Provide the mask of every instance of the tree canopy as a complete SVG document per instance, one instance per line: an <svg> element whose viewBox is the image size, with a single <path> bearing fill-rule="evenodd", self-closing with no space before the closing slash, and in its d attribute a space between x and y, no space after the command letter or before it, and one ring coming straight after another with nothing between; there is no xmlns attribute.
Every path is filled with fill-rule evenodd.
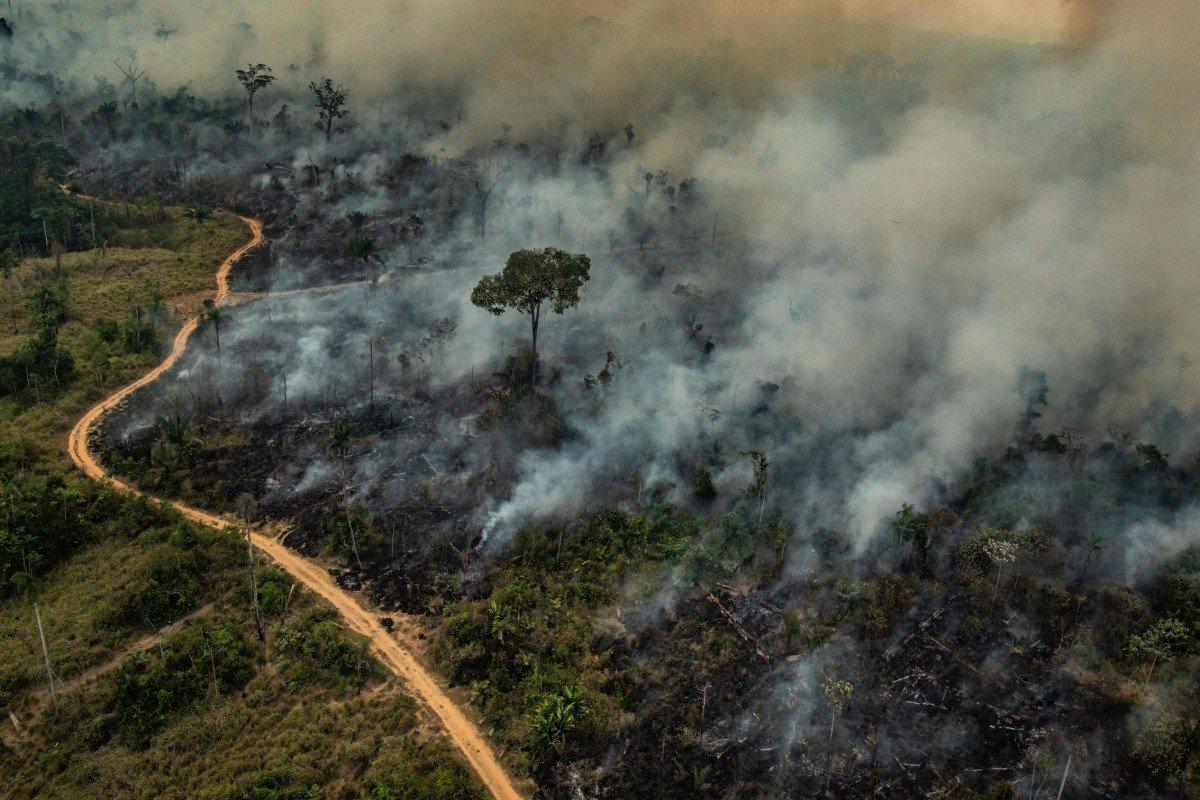
<svg viewBox="0 0 1200 800"><path fill-rule="evenodd" d="M258 90L266 87L276 80L270 67L261 63L256 64L248 64L246 69L236 69L236 77L247 93L248 110L253 114L253 103L254 97Z"/></svg>
<svg viewBox="0 0 1200 800"><path fill-rule="evenodd" d="M324 125L327 142L331 138L333 120L346 116L349 112L345 107L349 93L335 85L331 79L326 77L321 83L314 82L310 83L310 89L314 96L314 105L318 110L320 119Z"/></svg>
<svg viewBox="0 0 1200 800"><path fill-rule="evenodd" d="M537 339L542 307L546 304L555 314L562 314L565 310L578 304L582 286L590 279L590 259L584 254L573 255L562 250L548 247L542 250L520 250L512 252L500 274L483 277L471 292L471 303L493 314L500 315L509 308L530 316L532 329L531 360L532 364L531 377L536 384L538 367Z"/></svg>
<svg viewBox="0 0 1200 800"><path fill-rule="evenodd" d="M542 304L548 304L555 314L562 314L566 309L579 304L581 287L590 279L590 259L584 254L573 255L561 250L547 247L543 250L519 250L512 253L500 274L483 277L472 291L471 300L473 304L499 316L508 308L532 315L538 313Z"/></svg>

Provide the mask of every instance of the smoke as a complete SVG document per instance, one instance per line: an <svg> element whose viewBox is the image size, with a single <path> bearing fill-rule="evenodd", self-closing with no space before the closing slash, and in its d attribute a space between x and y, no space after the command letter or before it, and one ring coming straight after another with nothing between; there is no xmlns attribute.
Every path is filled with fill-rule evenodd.
<svg viewBox="0 0 1200 800"><path fill-rule="evenodd" d="M949 501L1028 430L1071 431L1089 443L1151 441L1181 464L1197 458L1200 330L1200 53L1200 6L1186 0L876 2L840 0L747 4L652 2L414 2L292 3L285 18L275 2L72 4L18 14L12 57L28 69L0 86L0 100L12 107L54 102L87 115L100 100L133 99L112 61L146 70L141 99L190 85L192 119L178 138L146 131L131 103L121 103L128 140L111 147L94 132L82 142L88 169L144 188L165 163L184 197L232 184L225 197L274 203L271 262L238 272L236 289L301 292L231 307L218 354L203 331L164 393L168 400L217 391L243 423L271 425L285 403L306 413L294 451L274 442L262 500L284 504L322 488L387 513L430 482L492 555L527 521L559 520L648 496L691 505L697 465L710 472L721 510L748 496L757 477L747 451L766 457L765 512L794 528L783 583L823 575L818 535L835 531L862 562L878 554L881 531L904 503L929 510ZM1121 474L1112 455L1076 463L1030 455L976 514L976 522L1029 530L1042 518L1065 516L1108 543L1088 566L1135 585L1200 540L1191 498L1164 500ZM580 307L543 319L544 392L553 402L525 413L550 428L560 415L569 431L552 437L480 424L503 401L471 394L527 340L527 319L492 316L469 304L470 287L514 249L549 245L589 254L594 267ZM840 639L784 667L730 735L777 717L782 740L821 738L829 719L819 677L861 655ZM626 587L629 628L645 629L689 590L687 573L671 565ZM487 206L485 236L478 231L479 197L448 168L488 147L513 159ZM304 87L325 74L351 89L351 114L328 143L316 128ZM348 212L363 212L381 245L378 287L338 251ZM281 82L262 91L249 137L232 69L249 61L271 63ZM359 441L335 453L316 432L344 418L368 421ZM127 409L125 434L151 427L163 404ZM428 230L418 241L397 232L415 215ZM388 423L371 429L367 403L387 409ZM1022 382L1041 372L1046 383L1032 392Z"/></svg>
<svg viewBox="0 0 1200 800"><path fill-rule="evenodd" d="M1186 2L834 2L833 0L733 7L716 3L295 3L285 19L268 3L61 3L54 10L21 10L13 55L84 91L98 79L117 83L116 62L145 71L141 93L187 83L204 96L237 98L232 68L249 60L272 63L282 80L258 101L273 114L285 102L304 115L303 86L326 74L352 89L352 127L330 146L305 133L302 126L264 135L259 163L229 153L225 133L200 126L180 178L186 181L289 163L296 218L327 230L349 210L385 220L414 211L445 224L431 236L422 256L430 263L463 270L424 287L421 310L399 302L363 314L359 291L303 299L298 313L313 324L277 356L294 400L363 384L341 354L363 331L399 331L383 351L389 364L442 317L456 323L434 381L447 385L495 364L522 333L520 320L496 320L469 306L460 288L495 266L496 253L543 242L592 253L595 271L584 306L547 326L548 353L563 355L558 403L570 412L597 406L596 395L580 389L607 349L622 359L596 411L579 417L576 437L555 451L526 451L511 496L500 497L484 526L494 542L525 520L568 511L593 487L636 475L686 495L686 460L701 440L763 450L771 461L772 496L798 526L847 529L862 548L903 501L931 505L977 458L1005 447L1025 414L1017 376L1028 366L1047 373L1053 400L1042 423L1100 433L1190 407L1199 385L1181 368L1197 347L1196 288L1190 272L1197 255L1196 58L1191 47L1199 14ZM471 194L444 176L383 187L398 145L443 164L448 157L501 137L530 145L489 208L489 237L472 235ZM307 283L324 270L328 254L284 239L272 274L276 288ZM620 253L641 241L689 241L686 255L664 255L658 280L647 281L645 258ZM232 347L270 338L271 320L248 306ZM109 169L155 159L158 144L98 152ZM1176 458L1196 452L1185 416L1171 431ZM3 91L11 104L54 84L9 80ZM563 158L598 136L598 166ZM313 164L324 171L316 190L299 178ZM735 489L733 465L717 472L718 485ZM384 259L395 265L413 258L393 244ZM100 88L132 99L133 86Z"/></svg>
<svg viewBox="0 0 1200 800"><path fill-rule="evenodd" d="M650 2L558 0L538 4L482 0L447 5L427 0L367 0L349 9L338 3L310 1L290 4L285 15L270 0L235 0L217 5L168 2L139 2L115 6L98 0L64 0L48 8L20 8L16 19L19 49L66 81L123 80L113 61L146 70L145 82L167 87L189 84L199 91L235 94L231 71L249 61L269 63L290 88L303 87L319 71L349 86L364 101L410 101L425 108L451 97L459 120L452 137L461 141L493 136L500 122L510 123L519 139L547 130L612 128L684 100L704 105L753 104L774 96L818 66L881 51L907 59L922 55L921 33L935 31L1053 43L1071 24L1075 11L1061 0L801 0L745 6L660 0Z"/></svg>
<svg viewBox="0 0 1200 800"><path fill-rule="evenodd" d="M679 429L739 440L758 397L735 389L770 379L784 385L772 404L787 411L788 424L745 444L767 445L783 498L799 521L854 531L861 546L903 502L930 503L979 456L1003 447L1015 432L1025 407L1016 385L1026 364L1050 374L1053 399L1046 428L1071 426L1101 434L1112 428L1136 430L1162 407L1192 408L1197 377L1178 368L1196 351L1197 317L1192 266L1198 253L1195 137L1190 105L1174 102L1195 90L1196 64L1172 33L1161 48L1164 64L1143 44L1159 31L1193 30L1198 13L1184 4L1160 3L1156 14L1111 8L1097 25L1105 34L1093 48L1068 58L1039 58L994 83L978 98L938 94L931 85L911 108L874 107L850 86L839 99L860 114L877 113L890 129L879 141L842 122L806 90L753 120L707 117L710 144L690 161L706 199L749 241L743 258L706 266L691 278L723 301L736 295L741 319L719 344L715 363L682 367L675 377L648 358L638 376L629 369L606 399L609 415L584 429L584 444L528 466L528 481L493 516L493 525L552 512L559 496L572 497L615 454L671 453ZM690 382L693 400L713 386L723 422L705 425L703 406L683 401L671 387ZM661 139L654 135L638 154L671 152L678 128L692 122L691 109L673 116ZM610 331L620 325L623 302L603 297ZM806 457L817 440L835 446L819 467ZM1186 459L1196 452L1192 428L1175 455ZM624 424L634 412L645 415L643 427ZM816 509L837 497L832 515Z"/></svg>

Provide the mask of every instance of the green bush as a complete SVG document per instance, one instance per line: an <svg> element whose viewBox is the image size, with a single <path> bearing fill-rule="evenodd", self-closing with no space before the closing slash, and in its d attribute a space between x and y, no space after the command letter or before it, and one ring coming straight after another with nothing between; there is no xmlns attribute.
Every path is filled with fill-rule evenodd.
<svg viewBox="0 0 1200 800"><path fill-rule="evenodd" d="M327 608L317 608L309 611L299 619L283 628L277 635L274 646L280 657L279 663L292 685L319 683L345 687L355 684L360 685L376 671L365 644L355 644L347 639L335 613Z"/></svg>
<svg viewBox="0 0 1200 800"><path fill-rule="evenodd" d="M167 720L170 715L193 705L212 691L224 694L242 688L253 674L252 650L236 620L225 618L200 620L189 624L183 632L169 638L153 649L136 655L118 669L113 678L113 689L107 711L112 717L114 730L123 740L143 745Z"/></svg>
<svg viewBox="0 0 1200 800"><path fill-rule="evenodd" d="M204 565L195 563L195 559L180 559L177 553L163 556L153 567L145 584L135 595L127 610L127 615L141 617L150 628L157 628L176 620L199 605L202 592L201 579Z"/></svg>
<svg viewBox="0 0 1200 800"><path fill-rule="evenodd" d="M482 800L488 796L477 787L464 770L454 768L444 763L405 764L388 771L386 775L375 780L370 789L360 796L360 800Z"/></svg>

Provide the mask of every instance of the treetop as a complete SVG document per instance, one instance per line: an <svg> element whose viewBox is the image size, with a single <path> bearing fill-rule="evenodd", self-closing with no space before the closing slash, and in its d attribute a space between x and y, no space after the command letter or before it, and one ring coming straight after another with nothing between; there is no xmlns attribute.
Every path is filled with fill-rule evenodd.
<svg viewBox="0 0 1200 800"><path fill-rule="evenodd" d="M584 254L574 255L559 249L547 247L542 250L519 250L512 252L500 274L483 277L470 295L472 303L498 316L508 309L513 309L531 315L544 303L549 303L554 313L560 314L579 303L581 286L590 279L590 259Z"/></svg>

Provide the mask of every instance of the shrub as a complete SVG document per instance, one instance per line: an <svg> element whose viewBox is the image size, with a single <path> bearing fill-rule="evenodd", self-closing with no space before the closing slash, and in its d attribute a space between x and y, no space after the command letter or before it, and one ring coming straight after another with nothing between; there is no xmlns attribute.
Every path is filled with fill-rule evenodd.
<svg viewBox="0 0 1200 800"><path fill-rule="evenodd" d="M135 655L113 675L114 687L107 710L113 720L112 731L133 744L144 744L167 720L170 715L194 704L212 690L223 693L240 689L252 676L252 652L235 620L227 619L193 621L183 632L169 638L152 650Z"/></svg>
<svg viewBox="0 0 1200 800"><path fill-rule="evenodd" d="M365 644L355 644L347 639L335 613L328 609L320 608L312 610L279 632L274 646L281 657L280 666L289 676L290 684L326 683L341 687L362 683L377 671Z"/></svg>

